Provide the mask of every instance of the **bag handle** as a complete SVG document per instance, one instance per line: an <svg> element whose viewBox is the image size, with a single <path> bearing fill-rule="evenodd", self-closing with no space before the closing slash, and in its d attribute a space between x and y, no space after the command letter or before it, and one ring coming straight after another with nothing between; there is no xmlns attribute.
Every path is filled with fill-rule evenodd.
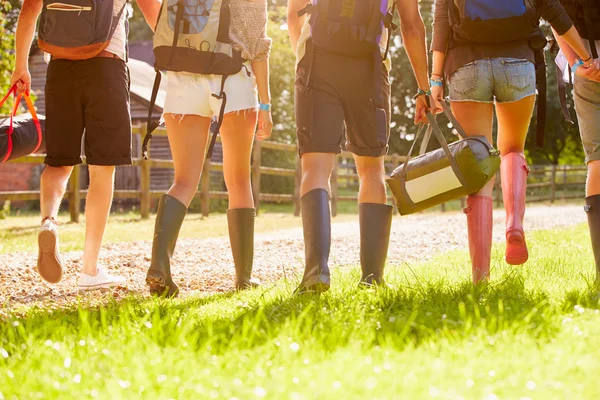
<svg viewBox="0 0 600 400"><path fill-rule="evenodd" d="M430 136L432 131L433 132L441 146L450 164L453 171L461 184L461 185L466 186L466 181L455 159L449 149L447 142L442 133L433 115L428 111L426 114L429 124L426 132L426 136ZM402 180L406 182L408 171L408 164L412 157L412 153L417 142L423 131L426 124L422 122L419 126L417 133L409 151L406 160L402 166L401 175ZM460 126L459 134L464 132Z"/></svg>
<svg viewBox="0 0 600 400"><path fill-rule="evenodd" d="M442 106L444 113L458 133L459 137L462 139L466 139L468 136L460 124L454 116L446 99L442 102ZM428 145L430 141L431 135L431 131L427 130L424 137L420 147L419 155L425 154Z"/></svg>
<svg viewBox="0 0 600 400"><path fill-rule="evenodd" d="M21 94L17 95L17 85L15 84L10 88L8 93L0 101L0 108L7 101L12 94L15 100L10 115L10 122L8 132L8 145L7 151L4 157L0 162L3 163L7 161L12 153L13 147L13 141L12 136L14 129L14 118L17 113L21 98L25 99L28 109L31 114L38 133L38 141L33 153L39 150L42 140L42 132L40 123L32 101L28 94Z"/></svg>
<svg viewBox="0 0 600 400"><path fill-rule="evenodd" d="M458 133L459 137L462 139L466 139L468 136L458 121L453 114L447 100L442 101L442 106L444 113Z"/></svg>

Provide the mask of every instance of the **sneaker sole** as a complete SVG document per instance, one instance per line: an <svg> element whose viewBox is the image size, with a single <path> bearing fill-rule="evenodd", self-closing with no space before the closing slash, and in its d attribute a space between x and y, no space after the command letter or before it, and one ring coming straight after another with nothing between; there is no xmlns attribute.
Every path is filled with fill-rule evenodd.
<svg viewBox="0 0 600 400"><path fill-rule="evenodd" d="M54 284L61 281L63 272L61 263L57 256L57 240L56 236L53 232L48 230L49 231L42 231L38 236L39 253L37 267L38 272L43 279L48 282Z"/></svg>
<svg viewBox="0 0 600 400"><path fill-rule="evenodd" d="M111 283L106 283L94 285L85 286L79 285L78 288L81 291L89 291L98 290L106 288L111 288L121 286L126 282L109 282Z"/></svg>

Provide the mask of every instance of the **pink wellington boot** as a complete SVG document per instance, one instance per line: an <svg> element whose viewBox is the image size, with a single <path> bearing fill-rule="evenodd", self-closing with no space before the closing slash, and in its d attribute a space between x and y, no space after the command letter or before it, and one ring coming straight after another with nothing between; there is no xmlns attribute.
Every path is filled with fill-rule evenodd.
<svg viewBox="0 0 600 400"><path fill-rule="evenodd" d="M469 247L472 265L472 277L474 285L489 278L490 274L491 249L492 245L493 209L493 201L491 197L483 196L474 196L472 195L467 197L467 207L463 210L467 217Z"/></svg>
<svg viewBox="0 0 600 400"><path fill-rule="evenodd" d="M525 211L526 188L529 169L523 153L512 152L502 156L501 169L501 179L504 204L506 212L506 253L505 258L507 263L511 265L520 265L525 263L528 259L528 252L523 227L523 222Z"/></svg>

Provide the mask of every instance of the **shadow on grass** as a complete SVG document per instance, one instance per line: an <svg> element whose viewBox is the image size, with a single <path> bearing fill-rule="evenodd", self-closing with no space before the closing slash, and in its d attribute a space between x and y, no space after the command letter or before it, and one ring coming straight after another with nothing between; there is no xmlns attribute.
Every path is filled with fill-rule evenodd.
<svg viewBox="0 0 600 400"><path fill-rule="evenodd" d="M457 285L451 285L442 280L394 289L365 290L357 288L352 274L345 274L341 288L319 296L312 295L294 296L286 281L274 287L239 294L227 293L177 300L130 297L93 309L83 308L50 312L31 310L26 317L18 319L18 324L10 317L0 322L0 337L13 337L15 342L10 345L19 352L20 344L32 339L44 341L49 335L58 335L63 341L86 334L104 336L119 329L126 331L135 330L137 335L144 335L161 348L180 347L184 342L190 351L210 348L211 353L248 350L271 344L281 338L290 338L299 343L309 343L329 353L357 341L364 349L376 346L402 348L408 345L414 346L443 337L450 340L469 339L473 337L486 337L507 332L523 333L546 340L554 336L560 327L560 321L550 317L557 312L544 292L527 290L521 277L510 274L504 281L475 287L469 282Z"/></svg>

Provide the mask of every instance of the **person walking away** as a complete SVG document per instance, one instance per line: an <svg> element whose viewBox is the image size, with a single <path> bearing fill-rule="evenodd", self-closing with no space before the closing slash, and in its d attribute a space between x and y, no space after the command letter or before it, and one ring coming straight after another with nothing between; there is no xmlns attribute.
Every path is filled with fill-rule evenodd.
<svg viewBox="0 0 600 400"><path fill-rule="evenodd" d="M561 3L573 21L587 48L595 58L595 72L580 68L581 61L574 50L562 37L555 33L555 37L568 61L569 66L576 71L574 79L574 100L588 171L586 189L585 209L587 216L596 267L596 284L600 284L600 63L598 56L600 49L600 5L599 1L575 0L561 0Z"/></svg>
<svg viewBox="0 0 600 400"><path fill-rule="evenodd" d="M535 103L536 83L536 60L539 61L546 40L539 27L539 21L542 16L575 51L584 62L581 66L584 70L592 65L592 59L568 16L557 0L507 0L502 2L491 0L436 0L434 13L432 93L436 103L436 111L440 112L443 99L443 80L447 80L452 111L468 135L485 135L491 144L494 106L498 121L498 148L501 154L501 183L506 216L506 263L519 266L528 260L528 252L523 227L525 208L526 182L529 169L524 154L525 141ZM492 237L492 192L494 184L493 178L480 192L468 197L466 210L469 242L474 284L489 278Z"/></svg>
<svg viewBox="0 0 600 400"><path fill-rule="evenodd" d="M37 21L40 15L38 42L40 48L50 55L45 92L46 106L46 123L45 128L47 153L40 185L40 207L42 223L38 238L39 251L37 269L42 278L50 283L59 283L63 274L63 265L59 251L57 216L73 166L81 163L81 141L85 130L84 148L90 176L90 184L86 200L86 228L82 271L79 278L79 288L88 290L118 285L124 282L124 277L111 275L102 267L98 266L99 253L112 201L115 165L131 165L131 121L129 107L129 78L126 63L126 40L128 8L125 0L107 0L86 5L68 0L57 2L50 0L23 0L16 30L16 65L10 82L17 85L19 93L29 93L31 86L28 57ZM148 24L154 28L160 6L157 0L136 0Z"/></svg>
<svg viewBox="0 0 600 400"><path fill-rule="evenodd" d="M425 31L417 0L399 0L394 3L383 0L371 2L333 0L310 3L306 0L288 0L288 25L291 43L297 57L295 91L295 106L299 152L302 164L301 197L302 220L305 248L305 273L296 293L322 293L330 288L329 256L331 243L330 182L336 155L340 153L342 137L346 135L345 148L353 153L360 181L358 200L359 205L361 284L366 286L385 285L384 270L388 250L393 208L386 204L384 157L388 150L390 111L390 96L389 73L391 65L387 54L389 31L393 29L391 7L395 4L399 12L404 43L415 72L419 89L417 103L416 122L424 121L427 108L426 95L429 91Z"/></svg>
<svg viewBox="0 0 600 400"><path fill-rule="evenodd" d="M174 183L159 202L154 234L151 264L147 273L146 281L151 293L157 295L176 296L179 290L171 275L171 262L179 232L190 204L197 190L204 163L210 129L214 133L220 129L223 148L223 170L229 201L227 216L230 241L235 267L235 288L241 290L257 286L259 282L251 277L253 265L255 211L250 179L251 153L254 139L263 140L270 137L272 128L268 62L271 40L266 34L267 20L267 5L265 0L216 0L209 9L200 12L187 6L181 10L176 7L163 9L157 28L154 41L157 63L168 71L168 83L164 114L169 142L174 164ZM184 36L178 36L168 25L180 18ZM222 12L230 9L230 19ZM214 116L217 125L210 125Z"/></svg>

